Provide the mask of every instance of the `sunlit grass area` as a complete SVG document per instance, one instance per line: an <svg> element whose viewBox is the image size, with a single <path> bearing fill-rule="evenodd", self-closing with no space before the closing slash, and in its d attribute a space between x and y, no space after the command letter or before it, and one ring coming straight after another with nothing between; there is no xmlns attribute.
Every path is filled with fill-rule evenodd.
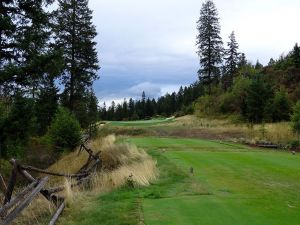
<svg viewBox="0 0 300 225"><path fill-rule="evenodd" d="M151 126L161 124L169 123L175 120L174 119L173 117L171 118L162 118L146 120L130 121L114 121L108 122L111 124L117 126Z"/></svg>

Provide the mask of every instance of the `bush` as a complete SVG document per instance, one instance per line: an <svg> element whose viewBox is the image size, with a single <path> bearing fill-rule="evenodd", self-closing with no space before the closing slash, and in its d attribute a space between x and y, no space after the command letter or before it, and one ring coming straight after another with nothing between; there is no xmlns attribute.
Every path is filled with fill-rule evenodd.
<svg viewBox="0 0 300 225"><path fill-rule="evenodd" d="M295 106L294 109L292 117L292 128L295 133L297 133L298 137L298 143L300 140L300 101L298 101Z"/></svg>
<svg viewBox="0 0 300 225"><path fill-rule="evenodd" d="M205 95L198 98L195 107L196 115L199 116L204 116L202 115L209 116L215 115L218 110L218 96L210 95Z"/></svg>
<svg viewBox="0 0 300 225"><path fill-rule="evenodd" d="M232 92L229 92L222 94L219 99L219 111L224 114L233 113L237 111L238 110L235 103L236 103L236 97Z"/></svg>
<svg viewBox="0 0 300 225"><path fill-rule="evenodd" d="M80 140L81 136L81 131L80 124L70 112L63 108L59 108L51 125L48 134L50 137L52 141L55 146L60 148L61 149L71 149L77 146Z"/></svg>
<svg viewBox="0 0 300 225"><path fill-rule="evenodd" d="M184 108L182 109L184 114L186 115L190 115L194 113L194 106L191 104L187 106L182 107Z"/></svg>

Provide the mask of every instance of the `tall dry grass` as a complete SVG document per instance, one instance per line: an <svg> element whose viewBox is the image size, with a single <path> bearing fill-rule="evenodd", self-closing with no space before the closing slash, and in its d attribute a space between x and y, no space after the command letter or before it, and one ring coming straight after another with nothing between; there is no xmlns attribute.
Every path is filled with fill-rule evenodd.
<svg viewBox="0 0 300 225"><path fill-rule="evenodd" d="M86 200L86 196L93 196L108 192L128 184L129 178L135 186L147 186L158 177L158 170L156 166L156 162L143 150L137 148L136 146L117 142L117 139L113 134L105 138L93 140L87 146L96 152L101 151L101 156L103 160L102 168L95 172L91 180L87 185L75 188L71 188L71 183L77 182L70 179L55 177L50 177L50 182L49 186L65 185L65 190L59 194L65 198L67 206L72 207L73 204L78 204L78 201L82 201ZM22 215L14 224L44 224L55 211L55 207L40 195L30 205L22 214ZM49 168L50 171L67 173L69 174L76 173L87 160L89 155L84 151L79 154L77 149L77 151L66 154L56 163Z"/></svg>
<svg viewBox="0 0 300 225"><path fill-rule="evenodd" d="M176 119L175 122L165 126L171 126L186 127L190 129L197 129L205 131L207 133L212 135L212 137L223 137L227 139L232 140L242 139L246 142L255 143L262 141L273 142L271 143L285 145L294 140L296 140L296 135L292 131L290 123L288 122L271 123L251 125L246 123L234 123L228 119L221 119L201 118L194 116L189 115L182 117Z"/></svg>

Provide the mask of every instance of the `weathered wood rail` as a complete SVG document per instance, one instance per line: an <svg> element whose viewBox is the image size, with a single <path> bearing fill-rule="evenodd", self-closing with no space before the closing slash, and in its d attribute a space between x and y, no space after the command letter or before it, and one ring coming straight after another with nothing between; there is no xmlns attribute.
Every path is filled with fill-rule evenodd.
<svg viewBox="0 0 300 225"><path fill-rule="evenodd" d="M10 177L6 185L1 175L0 178L0 188L4 194L4 201L2 206L0 209L0 225L7 225L12 223L21 213L35 198L39 193L43 196L57 208L57 210L52 217L48 225L54 225L65 208L65 199L57 195L56 194L65 190L65 186L61 186L48 188L45 188L50 176L64 177L69 178L73 178L77 181L71 185L71 189L89 182L97 168L101 168L102 162L100 155L100 152L94 153L95 152L86 146L90 138L90 135L83 137L79 150L79 155L84 149L88 154L89 156L87 161L76 174L69 174L58 172L52 172L26 165L21 165L16 159L11 159L12 169ZM18 176L25 178L30 183L22 191L13 196L13 193L17 182ZM29 172L36 172L45 176L44 177L38 178L33 177Z"/></svg>

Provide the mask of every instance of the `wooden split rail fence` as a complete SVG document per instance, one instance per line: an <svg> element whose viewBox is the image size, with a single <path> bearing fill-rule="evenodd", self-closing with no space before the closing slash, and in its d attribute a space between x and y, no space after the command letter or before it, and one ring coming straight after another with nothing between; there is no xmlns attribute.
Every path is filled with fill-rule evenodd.
<svg viewBox="0 0 300 225"><path fill-rule="evenodd" d="M101 167L102 161L100 156L100 152L95 153L86 146L91 136L84 136L80 145L79 154L83 151L87 152L89 156L87 161L76 174L68 174L57 172L49 172L49 171L29 166L19 164L15 159L9 160L13 167L7 185L4 181L2 177L0 177L0 187L4 194L4 200L3 205L0 209L0 225L4 225L11 224L21 213L35 198L39 193L54 205L57 209L49 223L49 225L54 225L63 211L65 206L65 199L56 194L65 190L65 186L61 186L49 188L45 187L49 179L49 176L54 176L70 178L74 178L77 182L73 184L72 183L71 188L88 183L96 170ZM14 196L13 194L17 181L17 177L20 175L30 183L23 190ZM35 172L46 175L41 178L36 178L31 175L30 172Z"/></svg>

